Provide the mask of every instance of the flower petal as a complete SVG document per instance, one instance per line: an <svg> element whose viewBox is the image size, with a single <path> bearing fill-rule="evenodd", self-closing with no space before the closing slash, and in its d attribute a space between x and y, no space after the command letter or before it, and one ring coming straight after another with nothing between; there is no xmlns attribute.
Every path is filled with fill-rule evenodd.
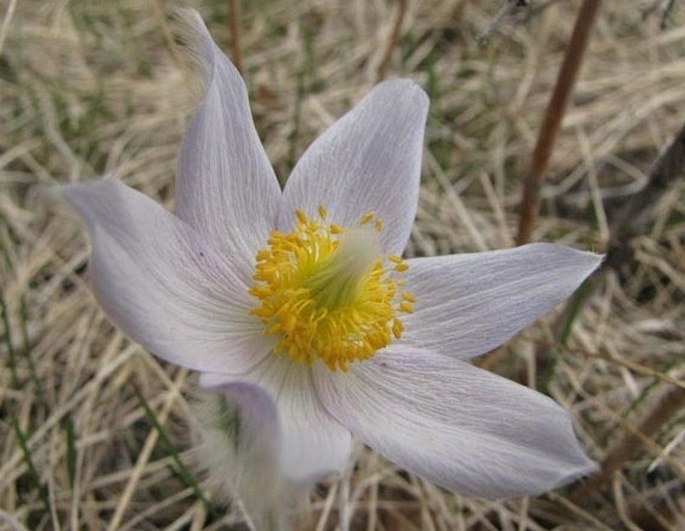
<svg viewBox="0 0 685 531"><path fill-rule="evenodd" d="M437 354L397 348L376 354L369 362L354 364L349 373L315 374L315 382L323 403L331 414L371 447L398 465L443 487L468 496L496 499L538 494L595 470L596 466L584 454L576 441L569 418L565 411L546 396L463 362Z"/></svg>
<svg viewBox="0 0 685 531"><path fill-rule="evenodd" d="M289 231L293 227L294 210L299 208L310 216L315 215L319 205L324 205L335 223L346 226L358 223L362 215L374 211L382 220L385 227L380 237L384 250L389 253L401 253L406 245L417 207L423 140L428 104L428 97L417 85L408 80L391 80L377 85L358 105L329 128L308 149L295 167L286 185L278 217L279 230Z"/></svg>
<svg viewBox="0 0 685 531"><path fill-rule="evenodd" d="M196 370L232 373L245 371L257 363L273 346L273 340L263 335L263 325L248 313L252 304L246 288L234 272L236 266L231 257L219 253L204 243L194 230L149 198L115 180L108 179L89 184L71 185L63 189L64 197L86 223L92 240L92 252L88 272L95 296L111 320L129 336L149 351L170 362Z"/></svg>
<svg viewBox="0 0 685 531"><path fill-rule="evenodd" d="M256 529L266 529L277 523L276 529L286 529L285 524L302 491L291 482L283 481L279 467L280 432L277 406L268 394L256 385L239 382L218 386L214 392L200 394L194 405L197 439L195 453L199 465L208 472L210 480L221 488L221 494L228 498L238 496Z"/></svg>
<svg viewBox="0 0 685 531"><path fill-rule="evenodd" d="M405 326L402 342L407 345L465 359L482 354L498 346L570 295L602 262L601 256L553 244L537 243L511 249L408 260L409 269L406 274L406 290L416 295L415 312L403 318Z"/></svg>
<svg viewBox="0 0 685 531"><path fill-rule="evenodd" d="M189 123L182 143L176 186L176 214L218 248L236 256L236 261L243 263L241 271L247 280L251 274L255 253L262 247L274 225L281 192L271 165L263 148L252 121L246 87L239 73L213 41L197 12L188 9L187 22L191 28L190 40L195 42L199 57L206 71L207 78L204 96L195 114Z"/></svg>
<svg viewBox="0 0 685 531"><path fill-rule="evenodd" d="M311 368L295 364L285 357L270 356L247 374L237 377L208 374L201 375L199 386L206 388L212 388L238 381L258 386L271 396L278 409L280 425L280 467L287 480L303 483L310 483L319 480L332 473L339 472L348 460L351 449L351 436L348 430L331 417L321 405L313 384Z"/></svg>

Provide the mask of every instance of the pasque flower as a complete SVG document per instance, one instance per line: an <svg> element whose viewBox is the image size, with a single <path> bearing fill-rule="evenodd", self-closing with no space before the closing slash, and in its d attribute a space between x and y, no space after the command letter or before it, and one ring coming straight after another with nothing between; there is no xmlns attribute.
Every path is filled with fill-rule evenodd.
<svg viewBox="0 0 685 531"><path fill-rule="evenodd" d="M600 256L550 244L532 244L513 249L423 258L402 259L417 207L423 138L428 102L425 93L410 80L383 81L308 148L281 190L253 125L245 85L234 67L215 45L198 15L191 15L190 23L205 81L203 97L183 139L176 184L176 210L172 214L147 197L113 179L67 186L63 195L87 225L92 243L89 276L95 296L112 321L145 349L163 359L199 372L199 387L216 392L263 423L278 468L287 480L306 483L341 469L348 459L353 435L396 464L443 487L465 495L489 498L507 498L539 493L595 469L578 445L567 413L550 398L469 364L469 359L495 348L569 295L600 264Z"/></svg>

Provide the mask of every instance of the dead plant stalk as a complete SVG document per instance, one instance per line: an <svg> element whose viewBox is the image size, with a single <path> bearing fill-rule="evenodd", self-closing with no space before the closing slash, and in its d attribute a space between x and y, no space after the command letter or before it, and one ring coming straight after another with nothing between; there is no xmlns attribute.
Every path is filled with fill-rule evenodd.
<svg viewBox="0 0 685 531"><path fill-rule="evenodd" d="M600 5L600 0L584 0L579 10L561 68L541 126L533 153L529 171L524 180L516 244L523 245L529 241L536 222L539 205L539 189L545 174L568 102L577 78L579 70Z"/></svg>

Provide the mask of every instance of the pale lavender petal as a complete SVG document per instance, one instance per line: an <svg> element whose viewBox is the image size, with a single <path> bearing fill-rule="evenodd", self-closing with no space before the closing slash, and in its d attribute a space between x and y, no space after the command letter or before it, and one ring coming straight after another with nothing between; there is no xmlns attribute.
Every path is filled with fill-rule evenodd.
<svg viewBox="0 0 685 531"><path fill-rule="evenodd" d="M310 483L322 479L329 474L339 472L348 460L351 449L351 437L349 431L330 416L322 406L316 393L312 380L311 368L295 364L286 358L271 356L247 374L237 377L228 377L221 375L203 374L200 379L200 386L206 388L216 388L238 381L258 386L270 395L277 407L280 432L280 466L283 474L288 480L303 483Z"/></svg>
<svg viewBox="0 0 685 531"><path fill-rule="evenodd" d="M152 353L170 362L196 370L229 373L243 372L259 362L273 346L273 339L263 335L263 325L249 313L253 303L245 285L235 273L236 264L232 256L218 253L210 246L205 244L194 230L149 198L115 180L108 179L88 184L66 186L63 190L64 197L86 223L92 242L92 253L88 269L88 274L95 296L111 320L126 334Z"/></svg>
<svg viewBox="0 0 685 531"><path fill-rule="evenodd" d="M406 245L417 207L423 140L428 104L427 96L417 85L408 80L392 80L379 84L355 107L323 133L308 149L295 167L285 187L283 200L279 208L278 225L281 230L289 230L293 224L295 209L301 209L310 216L315 214L318 206L323 205L331 215L332 221L343 226L356 225L363 214L374 212L383 220L384 228L380 241L387 253L401 253Z"/></svg>
<svg viewBox="0 0 685 531"><path fill-rule="evenodd" d="M192 31L189 40L194 41L207 76L205 93L194 116L189 123L182 143L176 186L177 215L188 223L207 240L226 253L235 255L235 260L241 264L241 273L247 281L250 277L256 252L263 247L270 232L274 227L278 203L281 193L275 176L252 121L246 87L239 73L213 41L200 17L192 10L186 16Z"/></svg>
<svg viewBox="0 0 685 531"><path fill-rule="evenodd" d="M406 289L416 295L415 312L403 318L405 326L402 342L409 346L433 351L462 359L467 359L484 353L498 346L570 295L601 263L602 256L552 244L536 243L511 249L407 260Z"/></svg>
<svg viewBox="0 0 685 531"><path fill-rule="evenodd" d="M258 386L244 383L231 383L217 387L213 392L200 394L194 405L197 438L194 453L201 468L207 471L212 484L221 488L220 496L233 498L237 496L257 529L267 529L274 526L278 529L284 529L301 492L292 482L284 481L279 467L280 435L278 409L271 397Z"/></svg>
<svg viewBox="0 0 685 531"><path fill-rule="evenodd" d="M467 496L498 499L538 494L596 470L595 464L585 456L577 443L568 414L548 397L463 362L445 356L398 347L378 354L367 362L352 365L349 373L333 373L325 370L315 374L316 387L327 410L356 436L394 463L445 488Z"/></svg>

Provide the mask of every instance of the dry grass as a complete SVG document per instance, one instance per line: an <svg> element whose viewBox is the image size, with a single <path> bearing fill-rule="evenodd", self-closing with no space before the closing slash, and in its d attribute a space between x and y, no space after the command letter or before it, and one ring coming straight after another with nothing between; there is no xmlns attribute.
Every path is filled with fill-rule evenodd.
<svg viewBox="0 0 685 531"><path fill-rule="evenodd" d="M211 501L211 490L193 470L188 402L191 376L144 353L109 324L90 295L83 277L88 251L78 223L49 199L50 185L92 178L115 169L124 181L171 206L175 159L183 126L194 103L187 70L174 46L162 0L78 1L20 0L3 3L0 30L0 313L0 529L245 529L238 507L219 509ZM308 506L306 529L335 529L343 510L356 530L561 529L660 529L685 525L685 425L681 405L685 387L685 196L682 176L652 209L654 218L633 241L634 255L619 274L607 269L575 303L578 312L560 312L529 329L507 345L494 370L546 390L575 414L579 436L596 460L617 459L616 469L584 490L568 488L533 499L496 504L458 497L395 469L373 453L359 448L356 467L341 480L319 487ZM432 99L419 212L408 253L428 255L512 246L521 181L579 2L532 2L533 8L503 21L483 49L476 41L502 6L498 1L409 1L397 44L385 68L388 76L408 76L426 88ZM661 29L659 14L646 9L666 2L605 2L543 188L543 206L533 238L602 251L608 245L610 222L602 200L617 201L644 185L651 164L685 120L685 9L679 4ZM284 177L307 144L375 82L397 19L396 4L387 0L242 2L242 58L258 129L279 175ZM228 46L228 1L195 1L219 42Z"/></svg>

